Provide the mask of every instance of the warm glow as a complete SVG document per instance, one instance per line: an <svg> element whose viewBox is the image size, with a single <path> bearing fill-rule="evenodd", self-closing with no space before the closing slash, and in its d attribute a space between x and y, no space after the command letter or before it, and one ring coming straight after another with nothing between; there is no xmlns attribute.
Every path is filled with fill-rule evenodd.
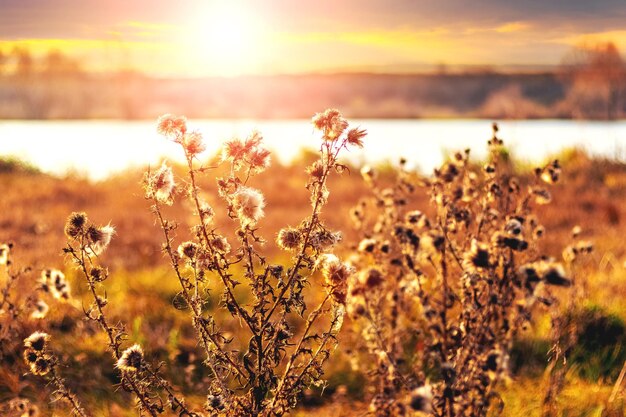
<svg viewBox="0 0 626 417"><path fill-rule="evenodd" d="M217 1L209 3L205 10L200 10L195 18L196 24L192 26L190 37L191 54L198 55L201 65L205 67L212 73L227 76L234 76L251 72L257 65L258 50L262 47L261 42L262 31L260 21L254 16L241 4L235 1Z"/></svg>

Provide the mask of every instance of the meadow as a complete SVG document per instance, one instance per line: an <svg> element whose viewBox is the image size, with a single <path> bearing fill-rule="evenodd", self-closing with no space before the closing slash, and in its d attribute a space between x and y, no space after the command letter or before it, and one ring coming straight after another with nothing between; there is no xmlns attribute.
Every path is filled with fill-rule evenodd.
<svg viewBox="0 0 626 417"><path fill-rule="evenodd" d="M161 120L162 139L179 143L188 165L127 171L97 182L74 176L51 176L17 160L0 159L0 258L0 362L0 405L3 415L71 415L109 416L146 415L378 415L624 416L623 366L626 362L626 249L622 243L626 227L626 165L621 161L589 156L577 149L565 150L536 167L516 162L494 128L484 125L488 157L480 162L460 148L433 174L424 175L405 168L406 160L367 168L346 163L341 153L350 147L367 146L367 135L329 111L316 115L320 152L304 152L289 164L268 160L258 136L229 142L219 155L204 155L201 137L190 137L178 118ZM41 350L29 336L38 331L47 333ZM63 271L63 283L55 287L52 270ZM420 150L406 150L407 162ZM133 363L133 344L141 352ZM226 238L233 250L220 246Z"/></svg>

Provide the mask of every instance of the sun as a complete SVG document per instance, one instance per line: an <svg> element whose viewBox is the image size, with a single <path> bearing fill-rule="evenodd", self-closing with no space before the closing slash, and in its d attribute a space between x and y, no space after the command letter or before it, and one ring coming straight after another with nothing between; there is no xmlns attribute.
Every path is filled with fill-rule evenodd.
<svg viewBox="0 0 626 417"><path fill-rule="evenodd" d="M199 58L209 73L226 76L234 76L252 72L256 69L256 62L261 44L262 33L260 21L247 9L240 3L236 1L212 1L201 11L192 30L193 48L196 53L200 54Z"/></svg>

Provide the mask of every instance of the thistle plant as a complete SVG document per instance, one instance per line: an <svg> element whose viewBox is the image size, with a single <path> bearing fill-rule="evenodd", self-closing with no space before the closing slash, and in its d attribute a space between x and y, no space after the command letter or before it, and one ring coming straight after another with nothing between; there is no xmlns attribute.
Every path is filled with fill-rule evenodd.
<svg viewBox="0 0 626 417"><path fill-rule="evenodd" d="M99 257L109 245L115 232L111 225L98 226L90 222L86 214L75 212L70 215L65 226L65 230L68 240L64 251L86 282L93 302L84 312L87 319L99 325L106 336L108 349L120 374L122 389L135 395L137 407L141 415L156 416L166 411L165 403L176 415L192 417L199 415L189 409L173 388L145 358L142 348L136 345L123 349L126 337L125 326L122 322L113 324L106 314L108 299L102 285L109 277L108 269L98 263ZM167 400L161 399L161 394L167 394ZM46 270L43 277L47 276Z"/></svg>
<svg viewBox="0 0 626 417"><path fill-rule="evenodd" d="M540 306L553 309L557 306L556 288L571 286L572 281L561 263L540 250L539 240L546 234L536 215L542 205L550 202L551 196L548 186L559 180L561 168L557 160L537 169L528 184L515 177L503 151L503 143L494 124L493 136L489 141L489 161L481 168L469 161L470 151L458 152L429 178L422 178L405 170L402 162L396 183L389 187L383 187L374 170L364 168L363 175L373 192L373 198L363 200L351 213L363 235L356 264L358 271L350 280L348 298L349 315L358 323L362 351L372 359L359 361L372 380L373 391L370 412L378 416L402 415L417 411L443 417L485 415L490 407L503 405L497 393L498 383L507 377L509 356L514 339L529 322L534 311ZM408 204L419 187L426 188L432 206L419 209Z"/></svg>
<svg viewBox="0 0 626 417"><path fill-rule="evenodd" d="M158 131L168 139L179 145L187 163L187 180L175 179L171 169L165 164L157 171L147 173L144 181L146 193L164 236L163 250L180 285L180 292L176 298L188 312L200 345L204 351L206 370L211 379L205 408L211 415L256 416L283 415L296 405L299 396L305 387L322 383L323 366L337 342L336 337L343 321L347 279L353 271L330 252L341 238L340 233L327 229L321 218L321 212L328 199L327 181L330 175L346 169L339 161L340 153L350 147L361 146L366 131L350 127L337 110L328 110L313 117L314 127L321 133L319 159L306 169L309 177L306 187L311 196L311 213L296 227L285 227L278 233L277 244L292 255L290 263L285 265L268 262L262 251L265 241L259 234L266 203L262 192L249 186L250 178L263 172L269 166L270 154L263 146L261 133L255 131L245 139L234 139L224 144L221 161L229 166L229 174L217 179L218 193L227 216L232 220L234 243L228 242L227 233L218 229L214 220L215 210L207 202L199 184L199 177L211 172L211 167L202 166L197 158L206 148L199 132L189 131L185 118L165 114L158 122ZM191 202L196 220L188 237L181 234L176 222L166 218L163 208L181 197ZM316 270L323 275L324 298L312 306L304 288L317 284ZM231 338L223 329L234 323L241 323L241 329ZM207 306L217 300L217 307L214 311ZM219 319L219 311L232 319Z"/></svg>
<svg viewBox="0 0 626 417"><path fill-rule="evenodd" d="M60 376L59 369L59 360L49 347L50 335L46 333L37 331L24 340L24 351L23 356L25 363L29 366L31 374L48 378L55 388L52 395L53 401L64 400L70 405L72 414L81 417L87 417L88 415L83 408L77 398L66 385L65 380Z"/></svg>

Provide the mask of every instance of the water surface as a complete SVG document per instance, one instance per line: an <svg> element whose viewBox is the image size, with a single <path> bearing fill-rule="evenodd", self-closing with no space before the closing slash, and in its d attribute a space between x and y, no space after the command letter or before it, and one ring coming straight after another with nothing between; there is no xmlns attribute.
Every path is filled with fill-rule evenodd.
<svg viewBox="0 0 626 417"><path fill-rule="evenodd" d="M163 157L178 161L182 160L180 149L157 134L154 121L0 121L0 156L12 155L28 161L46 172L63 175L69 171L78 172L96 180L131 167L143 167L156 164ZM346 156L355 163L373 163L398 160L400 156L406 157L411 165L428 172L440 164L446 152L470 147L474 156L478 158L485 156L485 144L491 133L491 120L354 120L351 125L359 125L369 131L364 149L354 150ZM626 121L608 122L545 120L530 121L508 121L500 123L500 136L512 150L516 158L528 161L540 161L568 147L581 147L591 154L626 159ZM224 141L236 136L244 137L256 128L263 134L266 144L273 152L273 157L288 163L303 147L314 148L319 147L319 137L308 120L267 121L217 120L194 120L189 122L190 128L203 132L208 148L207 153L216 152Z"/></svg>

